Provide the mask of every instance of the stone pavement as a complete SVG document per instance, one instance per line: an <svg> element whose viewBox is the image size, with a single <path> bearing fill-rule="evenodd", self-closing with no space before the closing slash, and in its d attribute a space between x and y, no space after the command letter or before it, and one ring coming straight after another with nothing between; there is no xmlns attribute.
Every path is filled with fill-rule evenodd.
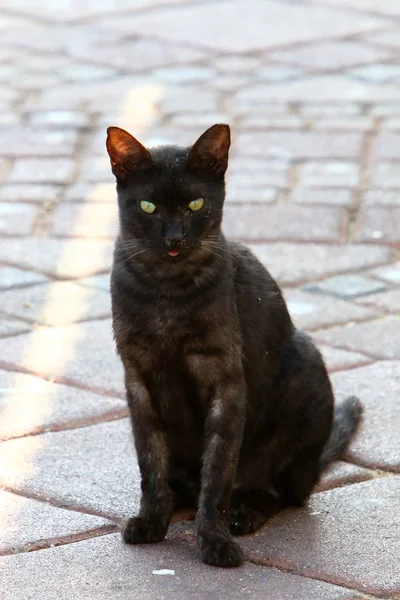
<svg viewBox="0 0 400 600"><path fill-rule="evenodd" d="M41 599L243 600L353 600L363 598L400 598L400 86L400 0L137 0L59 1L2 0L0 14L0 600ZM338 399L356 393L366 405L365 422L346 456L328 471L305 509L282 512L258 533L241 540L248 559L244 567L233 571L202 566L194 544L193 523L177 519L163 544L145 547L125 547L116 531L121 520L138 507L139 479L124 399L121 368L113 350L108 283L113 238L117 229L114 185L104 147L106 125L122 125L148 144L164 140L190 144L210 124L230 122L233 133L225 222L226 234L249 244L282 285L295 322L312 334L327 360Z"/></svg>

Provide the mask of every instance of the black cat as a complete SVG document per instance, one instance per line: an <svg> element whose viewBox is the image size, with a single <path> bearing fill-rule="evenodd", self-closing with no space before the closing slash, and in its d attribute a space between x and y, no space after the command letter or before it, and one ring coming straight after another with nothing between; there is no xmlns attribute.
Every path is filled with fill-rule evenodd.
<svg viewBox="0 0 400 600"><path fill-rule="evenodd" d="M324 466L344 451L361 418L362 407L357 399L351 398L333 411L334 401L330 382L321 356L308 336L294 328L278 285L247 248L226 240L221 230L230 137L228 125L213 125L189 148L166 146L148 150L126 131L111 126L108 130L107 147L117 184L121 233L116 241L112 279L113 325L117 349L124 365L126 389L140 469L142 495L139 515L126 521L122 536L127 543L159 542L164 538L174 507L197 506L197 537L204 563L231 568L243 562L242 550L230 535L253 532L280 508L306 502Z"/></svg>

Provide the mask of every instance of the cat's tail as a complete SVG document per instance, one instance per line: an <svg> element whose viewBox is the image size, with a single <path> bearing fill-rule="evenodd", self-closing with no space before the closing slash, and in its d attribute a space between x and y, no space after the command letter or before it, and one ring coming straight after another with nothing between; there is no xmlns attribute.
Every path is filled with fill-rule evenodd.
<svg viewBox="0 0 400 600"><path fill-rule="evenodd" d="M339 458L347 448L360 423L363 412L363 406L359 400L355 397L351 396L341 403L335 406L334 418L331 432L322 454L320 463L322 469L334 460Z"/></svg>

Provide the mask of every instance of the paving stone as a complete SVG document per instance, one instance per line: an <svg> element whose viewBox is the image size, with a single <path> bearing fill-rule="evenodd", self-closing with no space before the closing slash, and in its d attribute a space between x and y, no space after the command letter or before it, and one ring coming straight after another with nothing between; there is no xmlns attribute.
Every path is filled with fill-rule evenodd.
<svg viewBox="0 0 400 600"><path fill-rule="evenodd" d="M101 149L102 153L101 156L94 156L90 157L86 160L83 160L80 166L80 179L85 182L90 182L94 185L100 182L108 182L112 178L110 162L104 150L104 142L105 136L102 131L102 139ZM142 140L144 144L146 140Z"/></svg>
<svg viewBox="0 0 400 600"><path fill-rule="evenodd" d="M0 490L0 495L2 527L0 535L0 554L8 553L25 552L29 550L31 545L42 547L51 543L57 539L62 538L72 539L76 536L86 536L92 531L111 525L111 523L101 518L70 511L55 507L32 499L26 498Z"/></svg>
<svg viewBox="0 0 400 600"><path fill-rule="evenodd" d="M400 574L397 567L399 558L398 533L400 514L399 506L400 492L400 477L386 477L352 485L313 495L306 508L283 512L272 520L266 528L253 536L244 538L242 544L248 551L253 560L291 570L306 576L310 576L388 598L394 598L400 592Z"/></svg>
<svg viewBox="0 0 400 600"><path fill-rule="evenodd" d="M362 194L361 198L363 202L367 205L378 206L376 205L389 206L400 206L400 190L388 190L381 189L377 190L370 190Z"/></svg>
<svg viewBox="0 0 400 600"><path fill-rule="evenodd" d="M400 260L390 265L381 267L380 267L371 271L371 274L390 283L400 284Z"/></svg>
<svg viewBox="0 0 400 600"><path fill-rule="evenodd" d="M400 188L400 163L379 163L375 168L373 172L372 181L373 186L379 188L385 189L390 188Z"/></svg>
<svg viewBox="0 0 400 600"><path fill-rule="evenodd" d="M386 30L382 32L368 35L366 37L369 43L376 44L379 46L384 46L392 48L400 47L400 32L398 28L395 28L391 30Z"/></svg>
<svg viewBox="0 0 400 600"><path fill-rule="evenodd" d="M112 335L111 320L100 320L85 323L51 328L38 328L34 332L0 341L0 353L3 363L16 367L21 367L33 373L41 375L51 380L66 381L96 392L124 397L123 372L121 362L116 355ZM80 285L82 290L87 289Z"/></svg>
<svg viewBox="0 0 400 600"><path fill-rule="evenodd" d="M0 337L4 337L14 335L20 333L29 331L32 328L29 324L18 319L15 319L7 316L0 316Z"/></svg>
<svg viewBox="0 0 400 600"><path fill-rule="evenodd" d="M340 275L305 286L303 288L307 291L334 296L341 298L348 299L354 298L368 294L385 290L387 286L381 282L358 275L349 274L347 275Z"/></svg>
<svg viewBox="0 0 400 600"><path fill-rule="evenodd" d="M336 461L330 465L324 473L319 484L318 484L313 493L316 493L354 483L358 483L373 478L374 475L372 471L344 461Z"/></svg>
<svg viewBox="0 0 400 600"><path fill-rule="evenodd" d="M89 118L85 113L77 111L57 110L52 111L42 112L34 112L29 115L29 120L32 125L42 127L72 128L74 129L87 127L89 124ZM63 71L64 75L65 71Z"/></svg>
<svg viewBox="0 0 400 600"><path fill-rule="evenodd" d="M365 117L358 117L341 118L323 118L308 120L308 126L313 128L315 130L333 130L337 132L346 131L366 131L374 129L374 123L372 119Z"/></svg>
<svg viewBox="0 0 400 600"><path fill-rule="evenodd" d="M326 163L316 162L310 162L302 166L300 172L300 184L306 187L355 187L359 185L359 169L356 164L348 162L330 162Z"/></svg>
<svg viewBox="0 0 400 600"><path fill-rule="evenodd" d="M391 359L400 358L400 336L398 335L400 324L400 316L389 316L362 324L349 323L346 327L337 327L319 332L315 332L315 338L330 345L342 347L349 350L358 351L380 358L384 358Z"/></svg>
<svg viewBox="0 0 400 600"><path fill-rule="evenodd" d="M32 230L37 212L36 207L22 204L14 204L0 203L0 235L28 235Z"/></svg>
<svg viewBox="0 0 400 600"><path fill-rule="evenodd" d="M2 418L0 422L0 440L5 440L10 438L84 425L103 419L119 418L126 415L127 411L124 400L102 396L86 391L68 386L58 384L30 375L8 371L0 371L1 386L0 391L0 407Z"/></svg>
<svg viewBox="0 0 400 600"><path fill-rule="evenodd" d="M379 13L383 15L393 15L395 16L400 14L400 8L396 0L388 0L384 3L378 5L375 0L330 0L330 4L333 6L343 7L348 8L375 13Z"/></svg>
<svg viewBox="0 0 400 600"><path fill-rule="evenodd" d="M358 158L361 151L361 139L358 133L335 134L322 132L252 132L239 134L233 145L234 150L238 149L244 155L259 155L270 158L279 158L289 160Z"/></svg>
<svg viewBox="0 0 400 600"><path fill-rule="evenodd" d="M372 316L377 313L371 312L359 312L353 304L337 299L328 298L321 296L317 296L293 289L285 289L284 294L290 313L296 326L300 329L315 329L329 326L340 323L345 323L352 321L362 320Z"/></svg>
<svg viewBox="0 0 400 600"><path fill-rule="evenodd" d="M397 289L389 290L383 293L373 294L369 296L360 298L357 302L360 304L378 307L389 312L400 312L400 288Z"/></svg>
<svg viewBox="0 0 400 600"><path fill-rule="evenodd" d="M400 116L400 108L398 103L388 103L384 102L377 104L373 105L370 110L371 114L377 117L384 117L382 118L393 116Z"/></svg>
<svg viewBox="0 0 400 600"><path fill-rule="evenodd" d="M39 183L43 184L47 183L62 184L66 184L70 183L73 177L74 169L74 164L72 160L65 158L48 158L44 159L28 158L22 158L17 160L8 179L8 183L31 183L35 184Z"/></svg>
<svg viewBox="0 0 400 600"><path fill-rule="evenodd" d="M250 114L247 118L243 118L240 125L240 128L246 131L250 129L257 129L255 130L263 129L268 130L275 129L279 130L290 129L298 129L303 128L304 124L303 120L299 117L294 115L272 116L260 115L256 116Z"/></svg>
<svg viewBox="0 0 400 600"><path fill-rule="evenodd" d="M301 69L294 67L272 65L257 70L257 76L259 79L267 81L273 83L280 83L280 82L292 80L305 75L305 72Z"/></svg>
<svg viewBox="0 0 400 600"><path fill-rule="evenodd" d="M334 348L317 342L317 346L322 355L329 372L353 368L356 366L364 365L372 361L370 358L360 353L351 352L337 348Z"/></svg>
<svg viewBox="0 0 400 600"><path fill-rule="evenodd" d="M286 239L292 241L298 240L323 242L330 241L337 241L341 239L346 221L345 214L335 207L302 207L293 205L289 207L285 206L259 206L257 210L257 217L256 221L253 206L245 205L238 208L227 204L224 213L223 230L227 236L236 239L255 241Z"/></svg>
<svg viewBox="0 0 400 600"><path fill-rule="evenodd" d="M110 291L110 274L105 274L103 275L98 275L76 280L77 284L89 287L94 287L100 289L109 293Z"/></svg>
<svg viewBox="0 0 400 600"><path fill-rule="evenodd" d="M73 65L63 68L60 73L62 78L67 81L88 82L99 79L108 79L112 77L116 74L116 70L113 68L95 65L88 65L80 64L78 65Z"/></svg>
<svg viewBox="0 0 400 600"><path fill-rule="evenodd" d="M179 8L160 9L149 14L137 14L130 18L117 16L107 19L107 28L126 32L131 35L136 32L148 36L160 36L169 41L193 44L194 39L198 45L235 52L248 51L322 39L327 35L337 37L370 30L379 26L380 20L366 15L334 10L324 6L304 6L292 5L289 12L286 6L267 0L261 3L254 1L232 0L229 5L231 18L226 20L226 7L218 3L209 5L195 4L187 6L184 11ZM246 32L246 36L237 36L238 27L242 27ZM264 27L268 22L268 36ZM170 26L165 27L166 18ZM223 29L218 25L223 22ZM333 32L332 22L335 23Z"/></svg>
<svg viewBox="0 0 400 600"><path fill-rule="evenodd" d="M76 133L71 131L50 131L45 129L41 130L34 128L30 129L26 128L17 128L13 127L9 132L2 133L2 143L0 151L0 156L7 156L19 158L24 157L33 157L46 156L50 157L59 156L68 156L73 154L75 150L77 140Z"/></svg>
<svg viewBox="0 0 400 600"><path fill-rule="evenodd" d="M78 321L91 320L110 316L111 309L110 296L102 291L94 288L90 289L68 281L59 281L41 285L36 285L28 288L12 289L2 292L0 300L0 311L13 317L19 318L39 324L52 326L66 324Z"/></svg>
<svg viewBox="0 0 400 600"><path fill-rule="evenodd" d="M382 120L381 125L382 129L386 129L391 130L400 131L400 118L395 118Z"/></svg>
<svg viewBox="0 0 400 600"><path fill-rule="evenodd" d="M0 483L22 493L51 499L64 506L81 507L85 510L93 510L114 518L131 516L138 509L140 493L140 476L133 443L129 418L65 431L52 432L5 441L0 444Z"/></svg>
<svg viewBox="0 0 400 600"><path fill-rule="evenodd" d="M273 168L260 171L241 171L238 167L234 170L231 170L227 177L227 189L229 193L230 188L253 188L268 186L285 187L287 180L287 170L280 169L274 170Z"/></svg>
<svg viewBox="0 0 400 600"><path fill-rule="evenodd" d="M0 186L0 202L4 203L7 202L29 202L52 203L56 201L60 194L60 188L54 185L38 184L12 184Z"/></svg>
<svg viewBox="0 0 400 600"><path fill-rule="evenodd" d="M343 103L343 101L334 103L324 102L309 102L302 104L301 109L302 114L308 118L334 118L332 117L341 118L351 116L357 118L361 111L360 105L356 103Z"/></svg>
<svg viewBox="0 0 400 600"><path fill-rule="evenodd" d="M333 75L317 75L312 77L294 80L276 85L256 84L247 86L230 95L228 101L230 106L235 104L237 108L248 108L257 107L266 102L292 102L294 97L297 102L315 102L316 97L321 102L334 103L349 103L360 102L364 103L377 102L389 102L400 98L399 86L395 83L382 85L372 83L354 78L352 79L346 75L335 74Z"/></svg>
<svg viewBox="0 0 400 600"><path fill-rule="evenodd" d="M116 185L113 183L79 183L70 187L66 192L63 198L68 201L79 202L112 202L116 203L117 199L116 190Z"/></svg>
<svg viewBox="0 0 400 600"><path fill-rule="evenodd" d="M400 152L400 132L382 131L377 137L374 144L373 149L372 160L376 162L382 161L393 160L399 160Z"/></svg>
<svg viewBox="0 0 400 600"><path fill-rule="evenodd" d="M200 66L180 66L178 67L165 67L161 69L158 69L153 72L154 79L158 80L182 84L204 82L208 80L216 78L216 71L210 67Z"/></svg>
<svg viewBox="0 0 400 600"><path fill-rule="evenodd" d="M268 187L256 187L250 184L248 187L230 186L227 192L226 201L226 205L233 203L237 203L241 204L246 203L254 205L255 203L270 204L276 202L278 195L278 191L276 188Z"/></svg>
<svg viewBox="0 0 400 600"><path fill-rule="evenodd" d="M107 238L114 239L118 232L118 208L117 203L87 203L81 204L65 203L57 206L52 216L53 230L53 235L58 236L76 237Z"/></svg>
<svg viewBox="0 0 400 600"><path fill-rule="evenodd" d="M119 534L113 534L37 552L0 558L4 593L3 600L14 600L16 596L29 590L31 599L38 598L45 600L69 600L70 596L87 600L98 599L100 581L102 599L107 600L138 600L144 598L171 600L192 598L198 600L226 599L235 600L250 598L254 600L274 600L278 598L289 600L309 600L314 597L320 600L357 600L360 595L347 589L319 581L247 563L241 568L233 571L228 569L214 569L210 578L210 568L200 562L198 553L192 544L174 539L155 545L144 545L139 548L123 544ZM165 569L173 571L168 577L152 573ZM132 586L132 572L136 576Z"/></svg>
<svg viewBox="0 0 400 600"><path fill-rule="evenodd" d="M251 249L281 285L292 285L315 279L349 271L353 271L370 266L381 264L390 260L390 252L388 248L376 247L365 245L349 245L297 244L280 242L275 244L256 244L250 245Z"/></svg>
<svg viewBox="0 0 400 600"><path fill-rule="evenodd" d="M348 71L348 75L376 83L397 82L400 80L400 66L393 64L376 64L360 67Z"/></svg>
<svg viewBox="0 0 400 600"><path fill-rule="evenodd" d="M88 240L74 240L40 239L31 238L15 240L11 239L3 239L0 245L0 260L21 268L32 269L61 279L65 278L82 277L110 269L112 252L112 246L109 242Z"/></svg>
<svg viewBox="0 0 400 600"><path fill-rule="evenodd" d="M400 223L400 207L378 207L366 206L361 211L358 218L356 237L356 241L366 241L378 243L387 243L396 245L400 245L400 228L398 224Z"/></svg>
<svg viewBox="0 0 400 600"><path fill-rule="evenodd" d="M193 87L169 86L164 91L160 100L160 108L163 113L188 112L217 112L219 108L218 96L215 92L204 87Z"/></svg>
<svg viewBox="0 0 400 600"><path fill-rule="evenodd" d="M268 56L274 60L285 63L294 64L309 69L325 71L341 69L355 65L376 62L390 57L391 53L386 50L369 46L358 41L347 41L341 40L336 42L324 42L286 50L274 52Z"/></svg>
<svg viewBox="0 0 400 600"><path fill-rule="evenodd" d="M47 282L48 278L41 274L29 271L25 271L14 267L0 266L0 289L3 290L16 287L28 286L34 284Z"/></svg>
<svg viewBox="0 0 400 600"><path fill-rule="evenodd" d="M312 205L317 204L326 205L347 206L351 206L353 202L352 194L351 190L338 188L337 189L313 188L299 188L292 191L290 198L293 201L300 204L310 204Z"/></svg>
<svg viewBox="0 0 400 600"><path fill-rule="evenodd" d="M348 451L348 456L362 465L374 468L385 469L400 472L400 441L398 424L400 419L400 407L398 399L398 391L400 387L400 362L381 361L371 365L334 374L332 379L336 395L339 400L350 395L355 395L360 398L364 406L365 412L361 426Z"/></svg>

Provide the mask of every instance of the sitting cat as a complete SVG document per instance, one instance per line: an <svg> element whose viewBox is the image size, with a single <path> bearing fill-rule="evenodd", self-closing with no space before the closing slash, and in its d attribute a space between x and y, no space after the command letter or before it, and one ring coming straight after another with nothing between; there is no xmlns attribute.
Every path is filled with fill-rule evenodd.
<svg viewBox="0 0 400 600"><path fill-rule="evenodd" d="M243 563L242 549L230 536L253 532L280 508L305 504L324 467L344 451L361 418L362 405L352 397L335 409L331 385L321 355L307 335L295 329L278 285L251 252L244 246L226 240L221 230L230 137L229 126L220 124L210 128L189 148L166 146L148 150L127 132L114 126L108 129L107 147L117 184L120 231L115 247L111 286L114 331L117 349L124 365L126 390L141 475L142 498L138 515L127 520L122 532L126 543L160 542L165 536L173 510L183 506L197 506L197 539L204 563L229 568Z"/></svg>

